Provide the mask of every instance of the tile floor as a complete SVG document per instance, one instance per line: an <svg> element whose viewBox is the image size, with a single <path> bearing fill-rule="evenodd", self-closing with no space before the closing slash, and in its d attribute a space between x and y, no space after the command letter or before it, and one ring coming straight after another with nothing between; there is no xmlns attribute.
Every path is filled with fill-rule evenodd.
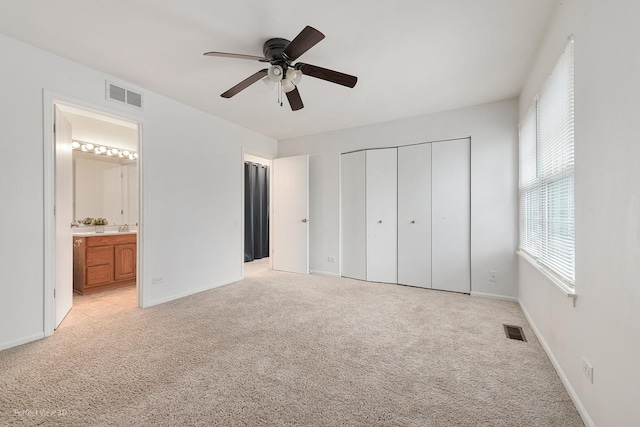
<svg viewBox="0 0 640 427"><path fill-rule="evenodd" d="M127 286L87 295L82 295L74 294L72 308L58 328L66 328L82 322L91 321L95 319L104 319L123 312L137 309L137 292L135 284Z"/></svg>

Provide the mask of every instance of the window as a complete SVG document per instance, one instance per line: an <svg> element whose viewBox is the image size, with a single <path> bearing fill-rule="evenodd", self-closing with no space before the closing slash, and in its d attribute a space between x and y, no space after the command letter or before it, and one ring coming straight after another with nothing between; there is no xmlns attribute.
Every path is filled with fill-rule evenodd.
<svg viewBox="0 0 640 427"><path fill-rule="evenodd" d="M520 124L520 250L532 257L544 268L573 289L575 282L574 164L574 54L573 41L570 41L547 81Z"/></svg>

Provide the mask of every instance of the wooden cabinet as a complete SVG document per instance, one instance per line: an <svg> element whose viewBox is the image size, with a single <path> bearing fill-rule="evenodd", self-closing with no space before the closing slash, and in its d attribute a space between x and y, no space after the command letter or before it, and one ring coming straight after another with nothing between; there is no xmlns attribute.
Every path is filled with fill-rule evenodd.
<svg viewBox="0 0 640 427"><path fill-rule="evenodd" d="M85 237L73 236L74 261L73 266L73 279L74 291L80 294L86 294L135 283L136 279L137 248L136 239L136 234L96 236Z"/></svg>

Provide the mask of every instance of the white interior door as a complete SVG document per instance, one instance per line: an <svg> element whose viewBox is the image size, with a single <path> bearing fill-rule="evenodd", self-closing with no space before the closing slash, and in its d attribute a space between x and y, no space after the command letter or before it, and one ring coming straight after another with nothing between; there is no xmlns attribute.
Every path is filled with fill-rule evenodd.
<svg viewBox="0 0 640 427"><path fill-rule="evenodd" d="M432 288L466 293L470 293L470 138L458 140L438 142L432 144Z"/></svg>
<svg viewBox="0 0 640 427"><path fill-rule="evenodd" d="M431 144L398 147L398 284L431 288L431 263L432 259L431 246Z"/></svg>
<svg viewBox="0 0 640 427"><path fill-rule="evenodd" d="M367 251L366 255L367 265L367 280L376 282L397 283L397 148L388 148L390 149L366 150L366 207Z"/></svg>
<svg viewBox="0 0 640 427"><path fill-rule="evenodd" d="M309 157L307 155L273 159L273 190L272 199L273 205L272 228L273 232L272 241L272 263L273 269L304 274L309 274Z"/></svg>
<svg viewBox="0 0 640 427"><path fill-rule="evenodd" d="M55 308L55 328L57 328L72 307L73 295L73 261L71 224L73 220L73 211L72 150L71 125L60 109L56 105L55 110L55 232L55 286L54 290Z"/></svg>
<svg viewBox="0 0 640 427"><path fill-rule="evenodd" d="M342 249L341 272L342 276L366 281L366 233L365 166L365 150L341 155L341 245Z"/></svg>

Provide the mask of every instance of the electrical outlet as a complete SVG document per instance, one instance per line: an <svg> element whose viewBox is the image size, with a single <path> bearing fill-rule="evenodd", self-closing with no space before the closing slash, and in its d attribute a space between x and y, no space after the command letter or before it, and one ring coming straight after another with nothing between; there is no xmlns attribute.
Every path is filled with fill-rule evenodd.
<svg viewBox="0 0 640 427"><path fill-rule="evenodd" d="M583 372L584 374L591 383L593 383L593 368L586 359L583 358L582 360Z"/></svg>
<svg viewBox="0 0 640 427"><path fill-rule="evenodd" d="M154 285L163 283L163 278L161 277L156 277L152 278L152 284L154 284Z"/></svg>
<svg viewBox="0 0 640 427"><path fill-rule="evenodd" d="M327 259L329 263L333 263L335 262L335 258L333 257L328 257Z"/></svg>
<svg viewBox="0 0 640 427"><path fill-rule="evenodd" d="M498 282L498 271L489 271L489 281L492 282Z"/></svg>

